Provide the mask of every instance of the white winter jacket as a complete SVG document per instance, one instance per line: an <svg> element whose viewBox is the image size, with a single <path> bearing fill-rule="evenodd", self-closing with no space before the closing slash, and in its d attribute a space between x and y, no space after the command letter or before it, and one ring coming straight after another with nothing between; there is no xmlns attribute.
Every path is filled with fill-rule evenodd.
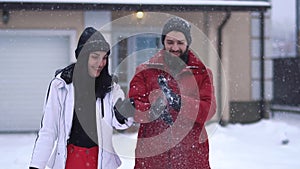
<svg viewBox="0 0 300 169"><path fill-rule="evenodd" d="M71 129L74 109L74 88L73 83L68 84L61 78L59 73L52 81L49 87L48 97L46 97L44 107L44 114L41 128L38 134L35 144L30 164L31 167L35 167L41 169L48 167L54 169L64 169L67 156L67 141L69 137ZM107 94L103 100L104 106L104 118L102 118L101 107L101 103L100 99L97 99L96 104L96 108L97 128L99 148L98 161L98 169L117 169L121 164L120 157L116 154L112 144L113 127L117 129L125 129L132 124L133 119L130 119L123 125L119 123L115 117L113 109L114 105L118 98L124 99L124 94L119 85L114 84L112 91Z"/></svg>

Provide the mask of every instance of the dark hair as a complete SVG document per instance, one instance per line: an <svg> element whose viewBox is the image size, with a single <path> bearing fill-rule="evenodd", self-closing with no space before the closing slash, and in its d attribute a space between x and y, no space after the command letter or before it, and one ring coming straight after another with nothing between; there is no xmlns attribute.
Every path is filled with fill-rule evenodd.
<svg viewBox="0 0 300 169"><path fill-rule="evenodd" d="M100 74L95 80L95 91L96 97L103 98L105 97L106 93L110 92L112 87L112 83L113 83L112 77L109 73L108 68L108 60L107 63L105 67L102 70Z"/></svg>

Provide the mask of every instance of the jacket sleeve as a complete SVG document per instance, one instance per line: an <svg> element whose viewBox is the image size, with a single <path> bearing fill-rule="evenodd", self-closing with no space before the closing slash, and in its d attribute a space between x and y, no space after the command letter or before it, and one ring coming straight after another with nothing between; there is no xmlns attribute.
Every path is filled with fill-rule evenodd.
<svg viewBox="0 0 300 169"><path fill-rule="evenodd" d="M56 138L57 140L59 122L60 114L61 107L59 103L58 94L57 81L53 80L50 84L45 100L43 109L44 113L41 124L41 127L38 133L33 150L33 151L30 164L31 167L41 168L45 168L45 165L46 166L53 149Z"/></svg>
<svg viewBox="0 0 300 169"><path fill-rule="evenodd" d="M120 86L118 84L114 84L114 86L112 92L112 109L113 119L112 123L114 128L122 130L122 129L126 129L130 127L133 123L133 118L128 118L126 121L125 119L125 124L122 124L117 120L116 115L114 111L114 107L116 103L118 100L119 99L124 100L125 96L124 97L124 93Z"/></svg>
<svg viewBox="0 0 300 169"><path fill-rule="evenodd" d="M138 122L139 123L144 123L148 122L150 118L149 115L149 110L151 106L151 104L149 100L149 92L145 83L146 78L143 71L138 71L143 69L138 67L135 74L130 83L129 96L129 98L133 98L134 100L135 107L136 111L135 112L134 121Z"/></svg>
<svg viewBox="0 0 300 169"><path fill-rule="evenodd" d="M213 80L211 71L208 69L206 69L205 73L202 74L202 76L201 80L197 80L199 98L195 99L195 98L183 95L181 97L182 105L183 109L182 107L181 113L191 119L201 124L203 124L207 121L211 119L214 115L216 111L216 102L214 90Z"/></svg>

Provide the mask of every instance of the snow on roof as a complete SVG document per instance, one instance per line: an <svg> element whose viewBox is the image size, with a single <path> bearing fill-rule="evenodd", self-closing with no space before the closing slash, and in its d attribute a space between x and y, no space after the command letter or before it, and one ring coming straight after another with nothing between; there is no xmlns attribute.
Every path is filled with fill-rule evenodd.
<svg viewBox="0 0 300 169"><path fill-rule="evenodd" d="M186 5L207 6L246 6L269 7L271 6L269 2L263 1L245 1L217 0L166 0L162 0L164 1L158 0L107 0L56 0L24 0L20 1L14 0L2 0L2 3L55 3L62 3L83 4L119 4L140 5Z"/></svg>

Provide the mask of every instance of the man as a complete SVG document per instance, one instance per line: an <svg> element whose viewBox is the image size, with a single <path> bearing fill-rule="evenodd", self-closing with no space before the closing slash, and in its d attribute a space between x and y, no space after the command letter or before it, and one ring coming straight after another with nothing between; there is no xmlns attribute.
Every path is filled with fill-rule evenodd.
<svg viewBox="0 0 300 169"><path fill-rule="evenodd" d="M161 37L164 48L152 57L149 61L138 66L135 75L130 83L129 97L133 99L136 110L135 119L140 125L135 153L136 158L135 165L135 169L143 169L147 168L156 169L210 169L209 160L209 146L205 126L205 122L215 114L216 106L211 72L189 48L192 41L190 24L182 18L177 17L173 17L166 22L163 28Z"/></svg>

